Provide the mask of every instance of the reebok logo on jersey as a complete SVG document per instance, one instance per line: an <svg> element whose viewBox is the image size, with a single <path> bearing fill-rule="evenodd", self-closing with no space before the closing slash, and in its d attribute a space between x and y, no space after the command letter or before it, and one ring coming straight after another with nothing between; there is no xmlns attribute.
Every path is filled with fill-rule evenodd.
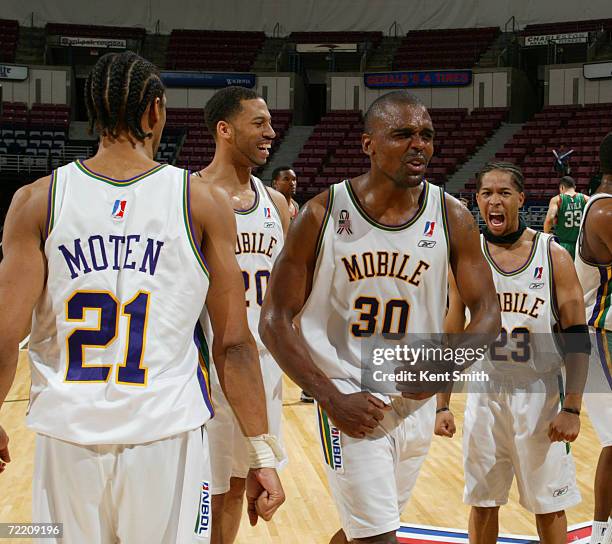
<svg viewBox="0 0 612 544"><path fill-rule="evenodd" d="M121 221L124 219L127 202L126 200L121 200L117 199L114 203L112 211L111 216L115 221Z"/></svg>
<svg viewBox="0 0 612 544"><path fill-rule="evenodd" d="M529 289L533 289L531 290L538 289L542 289L544 285L544 283L531 283L529 287Z"/></svg>
<svg viewBox="0 0 612 544"><path fill-rule="evenodd" d="M543 271L543 267L536 267L534 271L534 279L538 280L542 278Z"/></svg>
<svg viewBox="0 0 612 544"><path fill-rule="evenodd" d="M433 248L436 244L437 243L436 241L424 240L420 240L418 243L418 247L427 248Z"/></svg>
<svg viewBox="0 0 612 544"><path fill-rule="evenodd" d="M267 208L263 208L264 216L264 218L269 219L272 217L271 214L271 208L265 207Z"/></svg>
<svg viewBox="0 0 612 544"><path fill-rule="evenodd" d="M340 212L339 216L337 234L341 234L345 233L349 235L352 235L351 222L348 210L343 209Z"/></svg>
<svg viewBox="0 0 612 544"><path fill-rule="evenodd" d="M208 537L209 535L211 523L211 500L209 486L209 482L203 480L201 488L200 501L195 528L195 534L199 537Z"/></svg>
<svg viewBox="0 0 612 544"><path fill-rule="evenodd" d="M569 486L565 486L565 487L558 489L554 490L553 495L553 497L559 497L564 495L568 492L569 488Z"/></svg>
<svg viewBox="0 0 612 544"><path fill-rule="evenodd" d="M266 221L268 222L264 222L264 228L269 229L275 228L276 224L274 221Z"/></svg>
<svg viewBox="0 0 612 544"><path fill-rule="evenodd" d="M435 225L435 221L427 221L424 229L423 234L428 237L432 237L434 233Z"/></svg>

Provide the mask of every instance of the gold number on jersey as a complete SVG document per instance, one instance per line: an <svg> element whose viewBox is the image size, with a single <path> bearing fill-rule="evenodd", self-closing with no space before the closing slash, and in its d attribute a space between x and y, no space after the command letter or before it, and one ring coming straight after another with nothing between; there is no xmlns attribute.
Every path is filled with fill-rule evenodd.
<svg viewBox="0 0 612 544"><path fill-rule="evenodd" d="M517 327L512 330L511 335L512 340L516 341L516 348L518 349L509 352L510 358L515 362L526 362L531 358L530 339L530 331L524 327ZM502 327L499 338L491 344L490 349L491 358L493 361L508 362L508 351L500 352L496 351L505 348L508 342L508 333L506 329Z"/></svg>
<svg viewBox="0 0 612 544"><path fill-rule="evenodd" d="M410 305L406 300L400 299L390 299L385 305L382 328L381 332L386 338L395 339L401 339L406 333L410 309ZM352 324L350 328L352 334L356 337L368 337L372 335L376 332L380 303L377 298L364 296L360 296L355 301L353 310L360 311L357 322Z"/></svg>
<svg viewBox="0 0 612 544"><path fill-rule="evenodd" d="M99 315L96 327L86 328L82 327L76 328L69 333L66 339L66 347L67 365L65 381L87 383L108 381L113 364L86 365L85 348L105 349L117 339L120 315L128 317L128 327L124 358L123 362L116 365L116 382L121 384L146 386L148 369L142 365L146 339L150 294L145 291L140 291L126 303L120 304L112 292L106 291L76 291L67 300L65 304L66 318L67 322L85 322L87 311L95 311Z"/></svg>

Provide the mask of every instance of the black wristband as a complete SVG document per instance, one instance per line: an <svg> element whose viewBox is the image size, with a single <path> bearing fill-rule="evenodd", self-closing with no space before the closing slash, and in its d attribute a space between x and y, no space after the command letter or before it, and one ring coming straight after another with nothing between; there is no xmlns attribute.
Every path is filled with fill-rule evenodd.
<svg viewBox="0 0 612 544"><path fill-rule="evenodd" d="M580 325L573 325L565 329L562 329L563 341L563 350L565 354L574 353L582 353L587 355L591 353L591 341L589 335L589 330L587 324L582 324Z"/></svg>
<svg viewBox="0 0 612 544"><path fill-rule="evenodd" d="M436 410L436 414L438 414L444 412L450 411L449 408L450 407L443 407Z"/></svg>
<svg viewBox="0 0 612 544"><path fill-rule="evenodd" d="M561 411L569 413L580 416L580 410L572 408L566 407L562 407L562 409Z"/></svg>

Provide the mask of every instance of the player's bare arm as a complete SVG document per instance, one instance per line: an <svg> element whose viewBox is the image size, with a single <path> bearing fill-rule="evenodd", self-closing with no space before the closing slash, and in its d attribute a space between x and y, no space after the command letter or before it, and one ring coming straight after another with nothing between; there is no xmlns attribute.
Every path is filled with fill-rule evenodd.
<svg viewBox="0 0 612 544"><path fill-rule="evenodd" d="M224 391L246 436L255 436L267 433L267 417L263 386L256 345L248 327L242 275L235 258L236 226L233 210L226 192L209 183L203 182L192 176L191 187L192 208L194 221L200 228L203 253L211 273L209 289L206 304L210 317L214 335L212 350L215 365Z"/></svg>
<svg viewBox="0 0 612 544"><path fill-rule="evenodd" d="M287 201L285 197L278 191L272 188L268 187L267 189L271 197L279 212L281 220L283 232L286 237L288 229L291 221L289 209Z"/></svg>
<svg viewBox="0 0 612 544"><path fill-rule="evenodd" d="M3 243L4 257L0 265L0 408L4 401L14 380L18 357L18 345L28 331L33 310L44 288L46 272L46 262L43 249L44 231L46 223L47 202L50 177L48 176L18 190L14 196L4 224ZM10 461L7 436L0 425L0 472L4 471L4 463Z"/></svg>
<svg viewBox="0 0 612 544"><path fill-rule="evenodd" d="M303 340L293 326L293 321L303 307L310 293L316 261L316 247L325 212L328 196L326 191L309 201L294 220L283 249L275 264L262 309L259 331L262 339L278 363L291 379L315 398L340 430L353 437L363 437L377 427L384 414L385 404L374 396L364 392L347 395L341 394L329 379L314 363Z"/></svg>
<svg viewBox="0 0 612 544"><path fill-rule="evenodd" d="M607 198L594 201L589 210L584 227L584 232L582 248L581 252L584 258L589 261L597 264L608 265L612 262L612 230L610 226L612 223L612 199Z"/></svg>
<svg viewBox="0 0 612 544"><path fill-rule="evenodd" d="M552 232L558 214L559 208L559 202L560 198L558 194L557 196L552 197L549 203L549 207L546 216L543 227L543 231L546 233Z"/></svg>
<svg viewBox="0 0 612 544"><path fill-rule="evenodd" d="M456 334L464 332L466 322L465 313L465 305L461 299L454 276L449 266L448 287L448 309L444 323L444 332L448 334Z"/></svg>
<svg viewBox="0 0 612 544"><path fill-rule="evenodd" d="M584 346L575 344L588 343L588 334L585 319L585 312L583 292L576 273L573 261L567 251L556 243L552 241L551 250L555 295L559 316L559 324L562 331L568 331L564 336L563 343L565 351L564 360L567 381L563 409L579 412L588 368L589 355L584 351L580 351ZM549 436L552 441L572 441L577 438L580 428L580 419L578 414L567 411L561 411L549 426ZM577 332L576 327L582 327L583 333Z"/></svg>
<svg viewBox="0 0 612 544"><path fill-rule="evenodd" d="M481 251L479 234L474 219L469 211L455 199L447 195L446 200L448 214L450 242L450 261L452 272L456 282L457 290L460 299L470 310L470 323L465 330L466 338L470 338L470 333L478 336L478 342L484 344L495 340L501 328L501 321L499 305L490 268Z"/></svg>

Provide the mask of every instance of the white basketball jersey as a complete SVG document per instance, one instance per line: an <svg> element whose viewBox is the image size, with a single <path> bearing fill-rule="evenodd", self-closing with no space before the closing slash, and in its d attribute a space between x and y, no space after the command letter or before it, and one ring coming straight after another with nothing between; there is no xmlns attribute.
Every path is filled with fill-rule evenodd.
<svg viewBox="0 0 612 544"><path fill-rule="evenodd" d="M328 377L350 383L353 391L361 390L362 344L374 335L391 334L402 337L410 333L441 333L446 311L449 249L443 189L424 182L418 210L410 221L400 226L384 226L367 216L348 180L330 187L328 204L317 247L317 259L311 292L300 315L300 330L314 361Z"/></svg>
<svg viewBox="0 0 612 544"><path fill-rule="evenodd" d="M584 221L593 202L606 198L612 198L612 194L606 193L597 193L589 199L584 209L579 233L575 263L579 280L583 289L587 323L592 327L612 331L612 313L610 309L612 301L612 263L605 265L600 265L586 261L581 254Z"/></svg>
<svg viewBox="0 0 612 544"><path fill-rule="evenodd" d="M251 181L255 196L254 204L248 210L235 210L237 229L236 257L243 274L245 285L247 312L249 327L256 341L260 352L268 352L261 340L258 331L261 308L266 291L273 265L283 246L284 240L281 218L276 206L262 182L253 175Z"/></svg>
<svg viewBox="0 0 612 544"><path fill-rule="evenodd" d="M538 374L559 369L562 360L553 337L553 326L558 321L557 310L555 304L553 277L550 252L550 245L553 241L552 235L536 232L529 258L520 268L507 273L497 266L490 253L485 238L481 235L482 252L490 265L501 311L502 329L501 334L490 347L485 367L490 371L529 378L535 373Z"/></svg>
<svg viewBox="0 0 612 544"><path fill-rule="evenodd" d="M44 248L48 264L47 284L34 312L29 348L32 374L31 397L27 421L30 427L40 433L79 444L133 444L153 441L199 427L211 416L211 406L194 336L194 328L208 291L208 273L192 233L189 205L189 177L187 171L166 165L160 165L132 179L121 181L96 174L78 161L60 168L53 173L49 197L48 234Z"/></svg>

